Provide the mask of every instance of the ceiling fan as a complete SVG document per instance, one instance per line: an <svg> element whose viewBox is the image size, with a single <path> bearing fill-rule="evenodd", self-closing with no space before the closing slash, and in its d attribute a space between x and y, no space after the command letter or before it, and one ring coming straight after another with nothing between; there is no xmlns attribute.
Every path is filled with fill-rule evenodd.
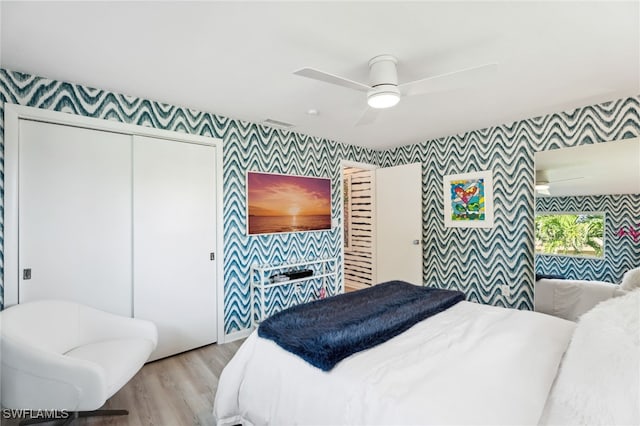
<svg viewBox="0 0 640 426"><path fill-rule="evenodd" d="M546 176L546 172L542 170L536 171L535 192L540 195L544 195L551 196L551 185L558 183L575 180L579 180L585 178L582 176L555 180L550 182Z"/></svg>
<svg viewBox="0 0 640 426"><path fill-rule="evenodd" d="M368 107L355 125L371 124L376 119L378 110L395 106L399 102L401 97L406 97L450 90L477 84L496 72L497 63L489 63L398 84L397 69L397 59L393 55L385 54L376 56L369 61L369 85L316 69L307 67L296 70L293 74L367 93Z"/></svg>

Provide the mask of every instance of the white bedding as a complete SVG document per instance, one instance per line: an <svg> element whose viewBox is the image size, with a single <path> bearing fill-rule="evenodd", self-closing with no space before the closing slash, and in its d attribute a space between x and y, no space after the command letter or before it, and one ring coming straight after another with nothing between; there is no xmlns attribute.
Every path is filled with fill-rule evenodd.
<svg viewBox="0 0 640 426"><path fill-rule="evenodd" d="M219 425L244 424L248 425L321 424L434 424L534 425L538 423L562 356L566 349L575 326L572 322L537 313L500 308L467 302L461 302L451 308L421 322L402 334L372 349L355 354L339 363L329 372L323 372L253 332L221 374L214 406L214 417Z"/></svg>
<svg viewBox="0 0 640 426"><path fill-rule="evenodd" d="M640 289L623 296L603 302L581 317L564 358L547 403L541 424L562 426L577 425L607 426L618 425L640 425Z"/></svg>

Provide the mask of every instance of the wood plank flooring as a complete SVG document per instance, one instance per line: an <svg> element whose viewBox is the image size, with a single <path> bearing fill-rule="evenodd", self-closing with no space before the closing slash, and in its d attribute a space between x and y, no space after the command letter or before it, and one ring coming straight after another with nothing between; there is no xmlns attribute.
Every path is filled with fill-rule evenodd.
<svg viewBox="0 0 640 426"><path fill-rule="evenodd" d="M350 285L345 284L345 293L346 293L358 290L358 288L349 286Z"/></svg>
<svg viewBox="0 0 640 426"><path fill-rule="evenodd" d="M106 402L102 409L127 409L130 415L114 417L79 419L72 424L80 426L88 425L93 426L168 426L213 425L213 402L219 379L222 370L236 352L243 340L221 345L214 344L171 357L159 360L145 365L131 381ZM0 423L4 426L13 426L18 424L17 420L1 419Z"/></svg>
<svg viewBox="0 0 640 426"><path fill-rule="evenodd" d="M367 286L350 284L345 282L345 293L360 290L365 288L369 288Z"/></svg>

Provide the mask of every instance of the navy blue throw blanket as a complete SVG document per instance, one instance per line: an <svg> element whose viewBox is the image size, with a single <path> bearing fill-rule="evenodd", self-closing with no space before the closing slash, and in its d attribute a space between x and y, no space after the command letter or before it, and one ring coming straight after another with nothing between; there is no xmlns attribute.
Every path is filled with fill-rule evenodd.
<svg viewBox="0 0 640 426"><path fill-rule="evenodd" d="M566 277L562 275L552 274L546 274L536 273L535 276L535 280L538 281L542 279L566 279Z"/></svg>
<svg viewBox="0 0 640 426"><path fill-rule="evenodd" d="M258 331L260 337L272 340L284 349L302 358L311 364L325 371L329 371L340 361L353 354L376 346L402 333L424 319L445 310L464 299L462 292L417 286L401 281L390 281L373 287L295 306L275 314L260 324Z"/></svg>

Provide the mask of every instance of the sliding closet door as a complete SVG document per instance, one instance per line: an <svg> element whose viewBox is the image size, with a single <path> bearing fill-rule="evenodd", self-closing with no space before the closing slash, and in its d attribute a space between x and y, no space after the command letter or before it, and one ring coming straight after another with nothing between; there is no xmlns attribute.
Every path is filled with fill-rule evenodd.
<svg viewBox="0 0 640 426"><path fill-rule="evenodd" d="M33 121L19 120L19 211L18 215L19 241L19 303L42 299L62 299L75 301L117 314L132 316L131 285L132 274L131 257L131 136Z"/></svg>
<svg viewBox="0 0 640 426"><path fill-rule="evenodd" d="M135 136L133 154L134 246L134 317L152 320L159 328L159 345L152 359L183 351L215 342L217 338L216 289L216 264L214 260L216 239L216 162L215 147Z"/></svg>

